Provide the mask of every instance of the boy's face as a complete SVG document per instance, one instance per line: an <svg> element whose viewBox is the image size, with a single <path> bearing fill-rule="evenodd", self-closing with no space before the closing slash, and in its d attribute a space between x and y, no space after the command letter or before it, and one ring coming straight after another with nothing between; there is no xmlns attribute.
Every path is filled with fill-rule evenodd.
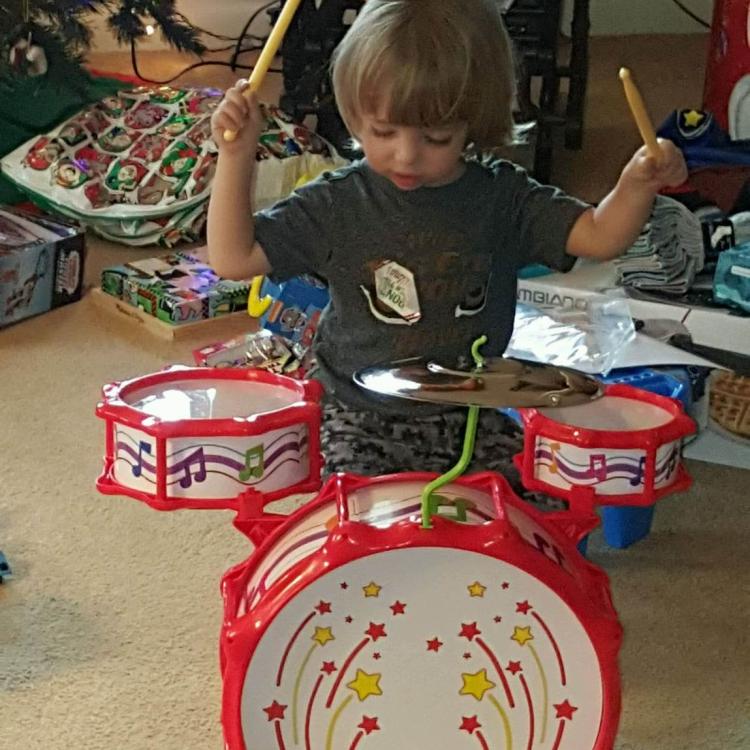
<svg viewBox="0 0 750 750"><path fill-rule="evenodd" d="M423 128L390 123L386 111L369 114L363 114L359 119L356 136L372 169L389 180L402 190L408 191L423 187L436 187L450 183L460 177L465 168L462 156L466 143L467 127L463 122L432 128Z"/></svg>

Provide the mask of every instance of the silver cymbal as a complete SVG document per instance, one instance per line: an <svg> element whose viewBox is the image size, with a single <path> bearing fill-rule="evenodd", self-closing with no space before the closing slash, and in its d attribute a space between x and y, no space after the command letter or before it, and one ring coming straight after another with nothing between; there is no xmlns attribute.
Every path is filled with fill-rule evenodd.
<svg viewBox="0 0 750 750"><path fill-rule="evenodd" d="M436 363L417 359L370 367L355 373L353 379L362 388L383 395L430 403L491 408L520 408L573 406L589 402L602 395L603 384L594 378L573 370L503 358L488 359L482 371L465 371L446 368Z"/></svg>

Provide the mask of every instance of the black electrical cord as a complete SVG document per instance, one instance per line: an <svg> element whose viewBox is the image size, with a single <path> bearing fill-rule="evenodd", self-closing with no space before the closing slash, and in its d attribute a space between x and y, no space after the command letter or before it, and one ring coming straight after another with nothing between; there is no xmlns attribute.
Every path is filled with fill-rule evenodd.
<svg viewBox="0 0 750 750"><path fill-rule="evenodd" d="M700 17L695 13L688 8L679 0L671 0L675 5L687 15L699 24L709 29L711 28L711 24L706 21Z"/></svg>
<svg viewBox="0 0 750 750"><path fill-rule="evenodd" d="M245 24L237 40L234 53L230 61L230 67L234 70L238 67L237 60L241 52L242 41L255 20L262 12L266 11L275 5L279 3L279 0L271 0L259 8L253 13Z"/></svg>
<svg viewBox="0 0 750 750"><path fill-rule="evenodd" d="M205 52L221 52L234 49L230 62L220 61L201 61L188 66L171 78L159 81L145 77L139 72L135 41L131 40L130 46L132 67L135 74L144 82L159 85L164 85L172 83L186 73L197 68L207 66L222 66L229 67L234 71L239 70L252 71L255 67L238 64L238 58L242 54L261 50L267 38L248 33L251 26L261 13L269 9L280 2L280 0L272 0L254 11L245 24L239 36L235 37L218 34L194 25L185 14L178 12L179 17L199 32L220 40L233 42L223 47L209 49ZM243 48L241 43L247 38L257 43L251 47ZM281 69L270 68L268 72L275 73L284 73Z"/></svg>
<svg viewBox="0 0 750 750"><path fill-rule="evenodd" d="M172 83L186 73L197 68L207 66L220 66L229 67L233 70L238 69L252 71L255 66L250 66L235 64L223 61L201 61L188 66L174 76L168 79L159 81L145 77L141 73L138 67L135 42L132 39L130 44L131 56L131 63L136 76L145 82L158 85L164 85ZM253 46L255 47L245 48L240 50L240 54L260 50L263 46ZM275 73L282 73L283 71L279 69L269 68L268 72Z"/></svg>

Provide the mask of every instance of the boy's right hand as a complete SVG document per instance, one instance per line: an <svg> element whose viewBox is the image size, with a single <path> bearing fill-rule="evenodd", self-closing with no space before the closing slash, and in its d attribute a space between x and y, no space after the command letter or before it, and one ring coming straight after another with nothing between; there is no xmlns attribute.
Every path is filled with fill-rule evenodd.
<svg viewBox="0 0 750 750"><path fill-rule="evenodd" d="M211 124L212 136L220 152L235 155L254 155L259 139L264 127L265 121L255 93L246 93L247 81L243 79L239 81L227 91L224 98L211 117ZM231 142L224 140L224 134L226 130L236 131L236 139Z"/></svg>

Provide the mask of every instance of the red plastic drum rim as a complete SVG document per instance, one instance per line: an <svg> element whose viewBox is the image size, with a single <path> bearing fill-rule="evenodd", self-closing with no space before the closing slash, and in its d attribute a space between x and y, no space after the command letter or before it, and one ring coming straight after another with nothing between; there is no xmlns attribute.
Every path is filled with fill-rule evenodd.
<svg viewBox="0 0 750 750"><path fill-rule="evenodd" d="M649 404L668 413L671 417L670 421L662 425L645 429L625 430L621 431L590 428L584 428L556 421L537 409L519 409L525 428L543 426L545 436L583 447L619 448L648 447L674 441L693 433L695 429L695 422L685 414L679 401L631 386L622 384L605 385L603 396L626 399ZM593 401L588 406L595 407L597 402Z"/></svg>
<svg viewBox="0 0 750 750"><path fill-rule="evenodd" d="M158 510L193 509L239 509L243 494L262 495L261 505L295 493L318 490L322 460L320 449L320 423L322 386L315 381L300 381L261 370L210 368L189 368L179 366L103 387L104 400L97 405L96 414L106 422L104 469L96 484L102 494L122 494L144 502ZM289 440L275 448L265 465L263 452L291 431L303 435L307 445ZM170 393L185 390L189 409ZM167 413L175 403L174 418L163 418L158 415L166 403ZM132 445L122 446L117 431ZM140 399L151 405L141 409ZM200 396L191 393L191 383Z"/></svg>
<svg viewBox="0 0 750 750"><path fill-rule="evenodd" d="M343 573L350 563L372 560L373 568L377 568L379 554L425 550L476 553L501 564L508 564L531 576L553 591L579 621L590 642L598 661L602 684L602 714L598 737L592 750L611 750L618 722L620 695L616 656L620 644L621 630L608 593L606 576L578 554L574 541L561 530L545 529L548 541L559 544L571 565L569 571L543 550L525 542L516 529L509 527L505 516L480 525L469 526L438 517L432 530L421 529L418 519L398 521L388 528L374 528L360 522L344 519L338 511L337 520L316 552L297 561L270 585L262 601L238 617L234 616L237 605L252 573L274 544L304 518L328 504L332 510L337 502L335 482L331 480L311 503L298 510L273 532L246 563L228 572L222 584L225 601L225 619L221 640L221 659L224 688L222 718L227 746L233 750L246 749L241 708L247 675L256 650L272 625L295 600L308 595L307 588L332 573L338 587L336 575ZM353 476L345 489L351 490L403 481L429 481L434 475L410 474L368 479ZM547 516L516 500L511 491L502 502L508 511L513 505L537 521ZM492 491L485 474L454 483L461 486Z"/></svg>
<svg viewBox="0 0 750 750"><path fill-rule="evenodd" d="M211 435L224 436L253 434L257 424L257 430L281 427L308 418L311 409L317 409L323 393L322 385L315 380L299 381L263 370L227 368L194 368L172 367L160 372L106 385L102 389L104 400L96 405L96 415L102 418L114 420L121 424L141 430L157 438L190 437ZM127 395L149 387L175 382L211 380L254 383L275 386L291 392L297 396L297 400L285 408L252 415L214 419L187 419L165 420L135 408L126 402ZM265 427L260 427L260 420Z"/></svg>
<svg viewBox="0 0 750 750"><path fill-rule="evenodd" d="M556 421L552 409L548 415L536 409L520 410L525 430L523 453L513 458L521 473L523 484L527 488L570 500L582 494L589 493L595 503L610 505L651 505L666 494L687 489L691 480L679 462L680 440L695 431L694 421L684 414L681 404L676 400L626 385L614 384L605 387L603 397L646 404L663 413L655 423L643 428L627 429L600 429L575 425L570 421ZM594 401L580 409L595 410L600 402ZM566 452L570 466L563 465L562 458ZM608 455L614 451L622 451L622 455ZM588 468L584 468L588 458Z"/></svg>
<svg viewBox="0 0 750 750"><path fill-rule="evenodd" d="M368 477L352 474L331 476L316 497L287 516L279 516L265 537L257 542L255 552L251 559L233 568L225 574L222 584L222 591L227 603L227 609L236 611L239 605L239 599L234 598L239 589L244 588L259 563L287 530L315 511L327 505L336 504L337 494L337 484L343 479L346 491L353 493L362 488L386 485L397 482L404 483L418 483L424 487L439 475L426 472L408 472L408 473L384 475L376 477ZM510 486L503 476L487 472L470 477L462 476L452 481L450 485L494 492L496 497L498 493L512 493ZM349 522L348 510L341 507L339 502L336 511L339 523ZM243 518L242 525L250 528L262 518ZM360 530L365 537L368 533L367 528ZM366 527L366 524L351 523L356 525ZM232 586L225 585L231 581Z"/></svg>

